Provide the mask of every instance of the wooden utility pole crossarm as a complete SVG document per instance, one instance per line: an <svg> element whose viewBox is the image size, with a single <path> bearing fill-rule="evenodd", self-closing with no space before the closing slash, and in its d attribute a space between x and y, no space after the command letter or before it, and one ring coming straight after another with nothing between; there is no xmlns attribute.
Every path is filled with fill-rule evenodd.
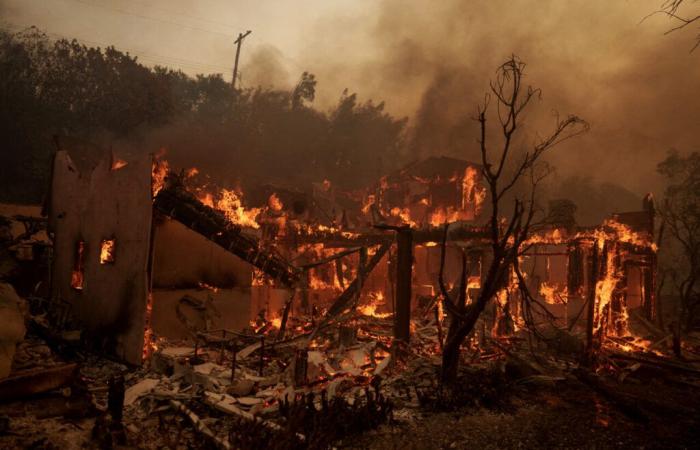
<svg viewBox="0 0 700 450"><path fill-rule="evenodd" d="M240 53L242 42L244 38L251 34L251 30L249 30L244 33L239 33L238 38L233 42L237 45L232 79L232 87L235 91L236 87L236 81L238 74L238 66Z"/></svg>

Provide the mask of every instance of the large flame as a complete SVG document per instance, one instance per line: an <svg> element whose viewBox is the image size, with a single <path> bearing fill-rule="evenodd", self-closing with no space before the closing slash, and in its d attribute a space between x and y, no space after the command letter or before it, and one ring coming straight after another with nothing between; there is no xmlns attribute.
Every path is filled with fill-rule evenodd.
<svg viewBox="0 0 700 450"><path fill-rule="evenodd" d="M163 148L154 156L152 166L152 196L156 197L159 192L164 188L165 180L169 170L169 165L168 160L164 159L165 151Z"/></svg>
<svg viewBox="0 0 700 450"><path fill-rule="evenodd" d="M479 176L479 171L475 168L470 166L466 168L465 173L462 179L462 209L465 210L472 208L475 216L479 216L486 198L487 192L486 188L480 183Z"/></svg>
<svg viewBox="0 0 700 450"><path fill-rule="evenodd" d="M256 218L261 213L261 208L246 208L243 203L243 194L240 189L236 190L223 188L215 195L209 192L200 192L199 199L202 203L222 212L230 222L242 226L257 229L261 227Z"/></svg>

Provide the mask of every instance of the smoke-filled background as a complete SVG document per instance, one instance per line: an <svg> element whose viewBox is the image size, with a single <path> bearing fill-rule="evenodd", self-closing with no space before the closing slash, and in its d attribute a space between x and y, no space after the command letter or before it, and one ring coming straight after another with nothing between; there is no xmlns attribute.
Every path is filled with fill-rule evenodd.
<svg viewBox="0 0 700 450"><path fill-rule="evenodd" d="M34 24L51 38L74 37L89 45L111 45L137 56L143 65L166 65L189 74L220 73L229 82L235 49L232 42L237 33L250 29L254 32L244 41L240 67L240 87L292 92L304 70L315 75L314 95L303 102L312 111L328 115L326 126L305 117L296 128L300 142L327 126L324 131L298 148L288 144L291 160L319 161L319 155L346 145L345 154L362 153L359 147L377 142L392 150L374 157L364 156L345 168L347 173L360 164L370 166L359 179L368 180L394 168L392 164L442 154L478 161L476 142L477 124L471 120L499 64L514 53L527 63L526 82L542 90L542 99L531 106L518 146L526 146L539 134L547 134L554 122L553 112L578 114L591 124L590 133L557 147L547 158L556 170L548 185L556 195L574 198L584 221L597 220L601 214L617 209L637 209L639 198L649 191L659 192L663 188L654 168L669 149L696 150L695 134L699 124L698 79L700 53L691 53L695 31L683 30L664 36L673 23L661 15L644 18L659 8L662 0L635 1L475 0L287 1L93 0L53 0L39 1L1 0L2 27L15 31ZM282 144L273 144L270 136L238 148L212 117L195 129L173 119L138 132L138 142L169 147L179 162L215 172L222 160L235 160L234 166L246 168L248 177L266 179L262 174L286 158ZM329 166L319 165L313 177L340 177L344 167L339 162L333 174ZM247 151L251 147L279 145L280 149L263 157ZM380 122L375 132L354 140L349 138Z"/></svg>

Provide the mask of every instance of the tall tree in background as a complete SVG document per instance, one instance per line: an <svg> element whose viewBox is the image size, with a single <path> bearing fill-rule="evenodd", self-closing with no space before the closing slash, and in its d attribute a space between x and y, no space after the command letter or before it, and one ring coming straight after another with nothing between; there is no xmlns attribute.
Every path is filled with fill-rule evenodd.
<svg viewBox="0 0 700 450"><path fill-rule="evenodd" d="M538 183L548 173L538 164L543 154L561 142L586 131L589 124L576 116L571 115L563 119L557 117L553 133L536 140L529 149L519 156L514 149L514 140L522 122L522 114L533 98L539 98L540 90L523 85L525 63L514 56L499 67L495 81L491 85L483 105L478 106L477 118L480 134L479 143L482 162L482 174L488 188L491 210L488 224L491 258L485 273L478 296L470 304L466 304L466 291L467 287L466 262L463 258L463 272L458 300L452 300L442 281L440 282L444 306L451 320L443 350L441 381L448 385L455 383L457 377L461 345L474 328L479 317L487 305L506 284L513 270L519 273L517 266L517 259L523 243L529 236L536 210L536 191ZM529 181L530 187L529 192L516 194L511 213L506 213L504 202L521 181ZM444 265L445 241L443 243L442 267ZM521 276L520 289L527 290ZM495 114L490 105L491 98L495 103ZM497 121L493 126L490 121L494 115Z"/></svg>
<svg viewBox="0 0 700 450"><path fill-rule="evenodd" d="M676 288L680 300L675 316L674 333L678 336L683 332L688 332L696 325L700 311L700 153L694 152L684 157L675 151L671 151L665 160L658 165L658 170L665 178L667 182L664 201L660 210L667 233L671 236L679 250L679 258L672 258L672 262L667 269Z"/></svg>
<svg viewBox="0 0 700 450"><path fill-rule="evenodd" d="M0 153L0 201L39 202L46 188L54 135L68 136L104 148L114 146L155 152L164 146L177 166L197 165L218 184L231 184L244 179L251 184L282 183L291 187L306 187L311 182L327 178L344 187L355 187L368 184L400 164L399 153L406 121L394 118L383 110L383 103L359 102L356 95L345 93L336 107L327 113L313 108L317 81L313 74L304 71L298 84L291 90L257 87L233 91L220 74L191 76L162 67L146 68L134 57L113 48L103 49L88 47L74 40L52 41L34 27L23 32L12 34L0 31L0 140L4 149Z"/></svg>

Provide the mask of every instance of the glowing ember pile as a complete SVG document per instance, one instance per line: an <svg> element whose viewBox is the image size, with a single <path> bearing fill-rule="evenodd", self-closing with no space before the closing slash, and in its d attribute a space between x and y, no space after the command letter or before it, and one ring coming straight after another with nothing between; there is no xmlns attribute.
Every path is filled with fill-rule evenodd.
<svg viewBox="0 0 700 450"><path fill-rule="evenodd" d="M384 297L383 293L379 292L373 292L368 295L370 302L366 304L358 306L358 311L362 314L368 316L379 318L387 318L393 315L390 313L380 313L376 310L384 305Z"/></svg>

